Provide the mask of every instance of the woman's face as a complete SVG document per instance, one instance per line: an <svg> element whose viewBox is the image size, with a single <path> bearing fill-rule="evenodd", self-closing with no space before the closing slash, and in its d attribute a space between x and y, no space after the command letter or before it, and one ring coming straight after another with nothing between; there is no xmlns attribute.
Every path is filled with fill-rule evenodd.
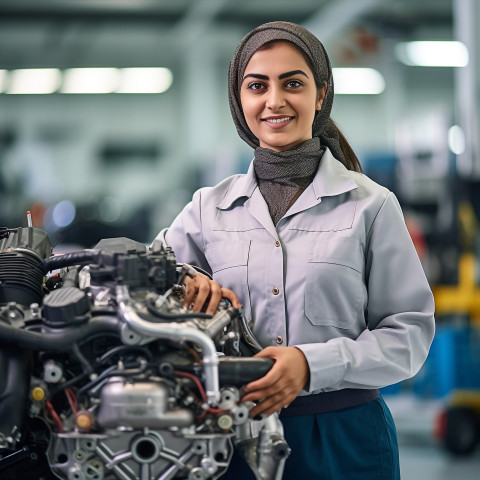
<svg viewBox="0 0 480 480"><path fill-rule="evenodd" d="M261 147L279 151L287 150L307 140L312 138L312 126L316 110L320 110L326 90L326 82L321 90L317 90L312 72L302 54L293 46L285 42L273 44L270 48L257 51L251 58L246 67L242 82L240 96L242 108L246 122L252 132L258 139Z"/></svg>

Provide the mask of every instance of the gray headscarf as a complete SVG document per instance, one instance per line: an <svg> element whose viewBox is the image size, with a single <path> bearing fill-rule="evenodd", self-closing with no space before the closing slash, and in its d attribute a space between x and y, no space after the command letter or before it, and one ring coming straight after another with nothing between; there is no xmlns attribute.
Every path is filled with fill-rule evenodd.
<svg viewBox="0 0 480 480"><path fill-rule="evenodd" d="M330 119L330 115L334 96L334 86L331 65L327 54L322 44L311 32L297 24L286 22L278 21L264 24L254 29L243 38L237 48L231 61L228 74L229 102L233 119L240 137L253 148L260 146L258 140L253 134L246 123L241 106L240 93L244 71L253 54L263 45L271 41L282 40L290 42L296 46L309 60L317 86L321 86L323 82L327 82L327 89L321 110L317 112L313 124L312 133L313 137L319 137L322 145L328 146L335 157L343 163L344 159L343 153L340 147L338 130Z"/></svg>
<svg viewBox="0 0 480 480"><path fill-rule="evenodd" d="M256 28L246 35L239 44L230 64L228 80L230 107L233 119L240 137L255 150L254 166L260 190L267 204L273 223L277 224L301 192L312 180L317 170L325 146L329 147L335 157L344 164L344 156L340 146L338 130L330 118L334 92L333 79L330 61L322 44L311 32L296 24L278 21L264 24ZM266 148L259 147L259 141L251 131L246 123L241 104L240 95L243 76L247 65L254 53L262 46L271 41L288 41L298 48L309 61L317 88L323 87L323 82L327 82L327 89L320 111L316 111L312 128L312 139L306 141L289 150L279 152Z"/></svg>

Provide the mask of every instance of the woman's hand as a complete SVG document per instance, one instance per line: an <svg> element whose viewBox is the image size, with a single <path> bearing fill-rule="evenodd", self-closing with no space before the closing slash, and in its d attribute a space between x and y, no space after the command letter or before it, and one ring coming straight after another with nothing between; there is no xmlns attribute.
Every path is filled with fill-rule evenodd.
<svg viewBox="0 0 480 480"><path fill-rule="evenodd" d="M194 278L186 276L183 281L186 286L186 295L184 301L184 305L188 307L193 304L192 310L196 312L202 312L205 305L205 313L212 315L215 313L222 298L228 299L234 308L241 308L241 302L233 291L227 288L223 288L217 281L213 280L202 274L197 272Z"/></svg>
<svg viewBox="0 0 480 480"><path fill-rule="evenodd" d="M309 381L310 375L308 363L302 351L294 347L268 347L255 355L255 357L268 358L273 358L275 362L271 370L262 378L246 385L245 390L245 394L242 400L243 402L250 401L259 402L255 407L250 410L249 415L253 417L262 413L269 415L290 404L297 396Z"/></svg>

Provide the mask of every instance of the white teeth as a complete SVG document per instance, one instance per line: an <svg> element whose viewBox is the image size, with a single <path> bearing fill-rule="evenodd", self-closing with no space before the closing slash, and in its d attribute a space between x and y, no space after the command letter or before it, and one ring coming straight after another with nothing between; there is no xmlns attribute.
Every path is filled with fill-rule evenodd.
<svg viewBox="0 0 480 480"><path fill-rule="evenodd" d="M270 123L280 123L285 122L291 119L289 118L291 117L283 117L285 118L273 119L267 119L266 121Z"/></svg>

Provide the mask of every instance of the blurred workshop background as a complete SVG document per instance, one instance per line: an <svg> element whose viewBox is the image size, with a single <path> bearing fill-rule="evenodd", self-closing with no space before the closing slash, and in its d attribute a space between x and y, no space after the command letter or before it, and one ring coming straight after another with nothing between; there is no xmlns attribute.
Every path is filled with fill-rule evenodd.
<svg viewBox="0 0 480 480"><path fill-rule="evenodd" d="M58 252L92 246L102 238L124 236L147 243L172 220L199 186L212 185L227 175L245 171L252 156L251 149L239 139L232 123L227 100L226 81L228 63L239 40L254 26L272 20L294 21L307 27L323 41L332 60L336 89L333 116L357 153L367 174L397 194L435 295L437 311L437 335L425 366L413 380L383 389L396 419L401 445L403 480L477 479L480 468L480 290L478 286L480 193L479 110L480 64L480 1L468 0L174 0L0 0L0 226L26 226L25 211L31 210L34 225L47 230Z"/></svg>

